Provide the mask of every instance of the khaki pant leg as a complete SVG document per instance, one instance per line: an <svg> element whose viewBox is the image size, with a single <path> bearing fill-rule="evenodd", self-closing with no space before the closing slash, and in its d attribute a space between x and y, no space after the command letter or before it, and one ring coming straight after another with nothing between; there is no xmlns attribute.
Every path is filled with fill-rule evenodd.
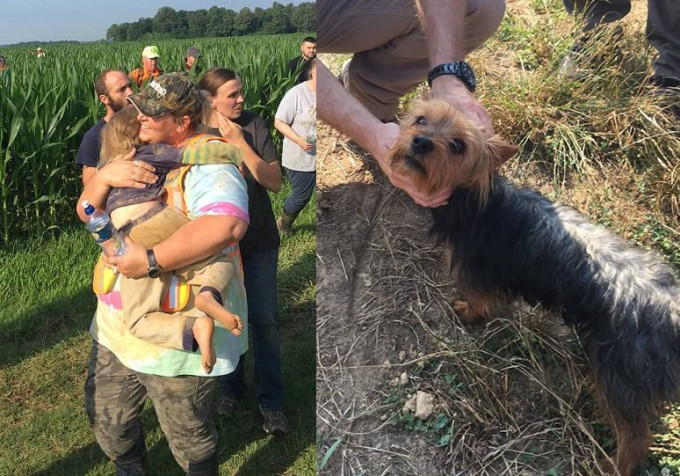
<svg viewBox="0 0 680 476"><path fill-rule="evenodd" d="M160 311L161 300L169 286L172 273L164 273L158 278L146 278L134 279L120 276L121 282L120 287L125 327L136 337L160 346L181 350L194 350L194 342L192 329L195 319L180 313L166 313Z"/></svg>
<svg viewBox="0 0 680 476"><path fill-rule="evenodd" d="M368 2L356 0L322 0L317 2L318 44L319 52L340 53L354 53L348 72L349 91L372 113L381 120L391 120L395 115L400 98L424 81L430 68L427 45L419 24L413 0L381 0ZM465 45L466 52L471 52L479 46L497 30L505 10L505 0L471 0L467 2Z"/></svg>
<svg viewBox="0 0 680 476"><path fill-rule="evenodd" d="M190 266L175 271L175 274L193 287L196 287L195 292L199 292L201 287L211 287L218 291L224 297L230 281L236 275L236 265L233 259L223 255L218 255Z"/></svg>
<svg viewBox="0 0 680 476"><path fill-rule="evenodd" d="M172 274L164 271L159 278L146 278L134 279L120 276L121 281L120 288L124 319L126 327L134 336L160 346L181 350L193 350L194 344L192 329L195 317L190 317L180 313L173 314L161 312L160 308L162 299L169 286ZM136 242L146 247L150 247L167 238L188 221L186 217L173 207L166 207L165 209L147 220L132 227L129 235Z"/></svg>
<svg viewBox="0 0 680 476"><path fill-rule="evenodd" d="M141 245L148 248L168 238L175 232L185 224L189 222L188 218L173 206L166 206L163 210L146 220L133 226L130 230L129 235L132 240Z"/></svg>
<svg viewBox="0 0 680 476"><path fill-rule="evenodd" d="M667 78L672 78L680 80L680 2L676 0L648 0L647 37L654 48L659 52L653 63L655 74Z"/></svg>

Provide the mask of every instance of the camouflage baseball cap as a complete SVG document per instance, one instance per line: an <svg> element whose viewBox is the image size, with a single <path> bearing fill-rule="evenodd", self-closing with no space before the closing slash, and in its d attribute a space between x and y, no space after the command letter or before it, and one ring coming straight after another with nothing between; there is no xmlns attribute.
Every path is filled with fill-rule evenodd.
<svg viewBox="0 0 680 476"><path fill-rule="evenodd" d="M198 89L190 79L181 73L170 73L161 75L151 81L141 90L139 94L134 94L128 97L128 101L134 105L141 113L149 117L156 117L171 113L181 109L193 102L200 100L200 94Z"/></svg>

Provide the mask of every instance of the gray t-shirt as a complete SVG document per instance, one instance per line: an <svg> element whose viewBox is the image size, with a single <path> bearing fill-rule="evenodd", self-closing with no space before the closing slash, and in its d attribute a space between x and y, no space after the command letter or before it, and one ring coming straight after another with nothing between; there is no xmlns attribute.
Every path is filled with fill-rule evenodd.
<svg viewBox="0 0 680 476"><path fill-rule="evenodd" d="M312 149L306 152L288 138L283 138L282 165L289 169L302 172L312 172L316 170L316 94L311 92L306 83L302 83L293 87L285 94L278 107L275 117L280 120L290 125L294 132L313 145Z"/></svg>

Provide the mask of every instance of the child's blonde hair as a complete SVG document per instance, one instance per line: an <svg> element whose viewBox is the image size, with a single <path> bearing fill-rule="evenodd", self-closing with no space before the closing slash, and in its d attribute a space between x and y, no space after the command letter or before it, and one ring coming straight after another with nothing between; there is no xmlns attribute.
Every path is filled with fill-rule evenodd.
<svg viewBox="0 0 680 476"><path fill-rule="evenodd" d="M140 124L137 119L138 112L134 106L128 104L122 109L113 114L111 118L103 128L101 133L100 166L114 160L120 159L133 148L137 147L143 143L139 139L139 132Z"/></svg>

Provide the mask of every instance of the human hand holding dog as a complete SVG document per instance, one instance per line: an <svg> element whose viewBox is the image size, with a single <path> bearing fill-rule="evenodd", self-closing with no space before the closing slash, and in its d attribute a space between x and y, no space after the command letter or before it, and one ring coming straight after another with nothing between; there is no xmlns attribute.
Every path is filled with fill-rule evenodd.
<svg viewBox="0 0 680 476"><path fill-rule="evenodd" d="M389 157L389 153L396 141L400 133L400 126L393 123L386 123L379 126L380 130L374 135L375 139L375 143L371 144L367 149L376 159L381 168L392 184L394 186L404 191L418 204L425 207L439 207L446 203L452 192L453 186L447 186L442 189L429 193L416 187L411 177L404 174L392 167Z"/></svg>
<svg viewBox="0 0 680 476"><path fill-rule="evenodd" d="M394 186L403 190L419 205L430 208L436 208L447 204L450 197L453 191L453 186L447 186L439 190L432 193L425 193L418 189L412 181L411 179L393 170L388 176Z"/></svg>
<svg viewBox="0 0 680 476"><path fill-rule="evenodd" d="M432 81L431 92L432 98L442 100L447 102L465 114L469 120L476 124L487 138L493 136L494 132L491 120L487 111L484 107L477 99L467 88L460 79L452 75L443 75L436 78Z"/></svg>

